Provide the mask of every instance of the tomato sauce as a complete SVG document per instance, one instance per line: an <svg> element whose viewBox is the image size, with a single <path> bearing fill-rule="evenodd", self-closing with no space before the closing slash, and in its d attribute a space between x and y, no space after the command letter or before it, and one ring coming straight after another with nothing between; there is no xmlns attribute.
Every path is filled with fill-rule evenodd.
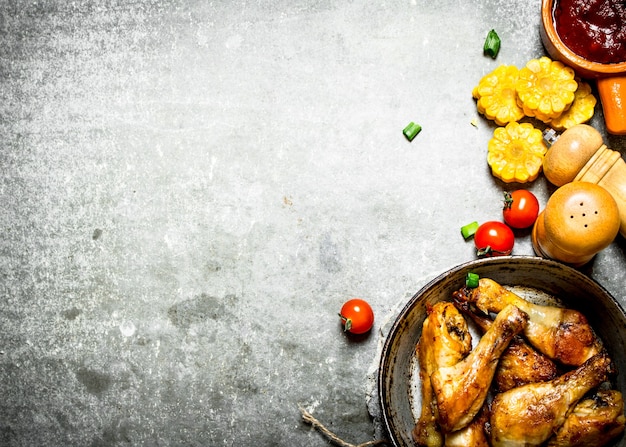
<svg viewBox="0 0 626 447"><path fill-rule="evenodd" d="M556 31L565 45L576 54L592 62L607 63L620 63L626 61L626 1L622 0L557 0L553 12Z"/></svg>

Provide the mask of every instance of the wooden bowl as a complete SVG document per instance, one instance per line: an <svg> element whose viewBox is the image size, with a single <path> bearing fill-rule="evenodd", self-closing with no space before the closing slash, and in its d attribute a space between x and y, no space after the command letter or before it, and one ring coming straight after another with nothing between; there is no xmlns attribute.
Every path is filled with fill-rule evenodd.
<svg viewBox="0 0 626 447"><path fill-rule="evenodd" d="M626 393L626 313L617 301L599 284L579 271L558 262L535 257L509 256L475 260L455 267L432 280L411 298L396 318L383 345L378 375L378 391L385 425L390 439L396 447L414 447L411 433L420 411L419 375L415 352L415 348L421 334L422 325L426 317L426 305L451 299L452 293L464 286L467 273L471 271L483 277L489 277L513 290L528 300L542 304L551 303L576 309L584 313L591 325L602 340L619 372L613 387ZM626 438L622 435L611 445L615 447L626 447Z"/></svg>
<svg viewBox="0 0 626 447"><path fill-rule="evenodd" d="M626 135L626 62L611 64L606 64L589 61L571 51L561 40L555 29L553 12L555 0L542 0L540 33L543 44L547 52L553 59L558 60L573 68L580 77L590 79L596 79L601 102L603 109L606 126L609 132L618 135Z"/></svg>

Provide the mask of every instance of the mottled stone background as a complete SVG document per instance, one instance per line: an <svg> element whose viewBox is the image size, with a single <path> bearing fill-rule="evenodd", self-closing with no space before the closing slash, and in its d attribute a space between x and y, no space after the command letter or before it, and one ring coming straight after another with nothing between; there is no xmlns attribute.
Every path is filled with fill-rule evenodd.
<svg viewBox="0 0 626 447"><path fill-rule="evenodd" d="M499 218L502 185L490 175L485 159L492 126L477 115L470 91L482 76L502 63L519 65L544 53L538 35L540 0L345 1L53 0L0 0L0 446L325 446L328 442L300 420L300 403L344 439L358 444L381 434L379 421L369 416L366 396L375 376L376 355L385 321L431 277L474 257L472 245L462 240L458 229L465 223ZM357 295L370 301L377 315L376 329L366 340L352 341L341 333L337 313L344 300ZM597 257L587 271L625 304L625 244L622 237ZM482 55L483 38L494 27L504 43L496 61ZM419 122L424 129L411 144L400 133L409 120ZM545 202L552 189L542 177L529 187ZM519 236L515 254L533 255L527 232ZM609 137L610 147L626 152L625 138ZM592 123L603 130L600 108Z"/></svg>

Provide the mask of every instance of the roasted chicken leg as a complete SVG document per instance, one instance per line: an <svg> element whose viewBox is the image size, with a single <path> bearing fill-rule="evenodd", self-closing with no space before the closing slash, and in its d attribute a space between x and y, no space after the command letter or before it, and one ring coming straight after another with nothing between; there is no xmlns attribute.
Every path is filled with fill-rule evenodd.
<svg viewBox="0 0 626 447"><path fill-rule="evenodd" d="M614 371L611 360L604 351L590 359L581 366L550 381L525 385L496 395L491 406L490 425L492 446L496 447L525 446L523 447L539 446L551 437L564 423L568 414L584 396L588 392L607 380Z"/></svg>
<svg viewBox="0 0 626 447"><path fill-rule="evenodd" d="M446 433L444 447L490 447L487 434L485 430L485 425L488 421L489 417L488 416L487 404L485 403L482 409L470 424L463 428L454 432Z"/></svg>
<svg viewBox="0 0 626 447"><path fill-rule="evenodd" d="M422 402L421 401L421 415L414 428L412 435L417 445L431 447L441 447L445 441L437 423L437 413L436 400L431 385L430 376L438 368L456 364L471 351L471 336L465 319L451 302L440 302L427 309L428 316L423 324L421 337L416 347L419 361Z"/></svg>
<svg viewBox="0 0 626 447"><path fill-rule="evenodd" d="M501 356L494 377L494 392L503 392L509 389L530 383L548 381L558 376L557 366L553 361L530 346L520 335L514 337ZM469 303L462 303L456 302L457 307L476 324L482 333L486 332L494 321L478 311Z"/></svg>
<svg viewBox="0 0 626 447"><path fill-rule="evenodd" d="M492 280L487 278L480 278L478 288L462 288L454 293L454 297L457 301L474 303L483 313L500 312L507 304L513 304L523 311L528 314L529 319L525 329L524 334L530 343L538 350L552 359L569 366L579 366L602 349L601 343L583 315L579 312L574 310L552 306L539 305L531 303Z"/></svg>
<svg viewBox="0 0 626 447"><path fill-rule="evenodd" d="M600 390L590 397L583 400L578 403L554 436L547 442L546 447L599 447L607 444L613 439L621 434L624 430L626 419L624 415L624 404L622 394L616 390Z"/></svg>
<svg viewBox="0 0 626 447"><path fill-rule="evenodd" d="M436 398L439 424L444 432L450 432L458 430L469 424L482 407L489 390L498 361L500 356L514 336L522 331L527 321L527 315L515 306L511 305L505 307L497 316L492 325L482 337L479 342L469 355L455 365L442 367L435 370L431 376L432 388Z"/></svg>

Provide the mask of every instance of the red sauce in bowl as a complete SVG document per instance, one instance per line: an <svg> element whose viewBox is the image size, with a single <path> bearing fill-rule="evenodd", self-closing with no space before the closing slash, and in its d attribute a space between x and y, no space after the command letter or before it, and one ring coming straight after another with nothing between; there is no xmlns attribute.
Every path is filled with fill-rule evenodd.
<svg viewBox="0 0 626 447"><path fill-rule="evenodd" d="M556 31L563 43L576 54L590 61L608 64L626 62L626 1L622 0L557 0L555 4L553 15Z"/></svg>

